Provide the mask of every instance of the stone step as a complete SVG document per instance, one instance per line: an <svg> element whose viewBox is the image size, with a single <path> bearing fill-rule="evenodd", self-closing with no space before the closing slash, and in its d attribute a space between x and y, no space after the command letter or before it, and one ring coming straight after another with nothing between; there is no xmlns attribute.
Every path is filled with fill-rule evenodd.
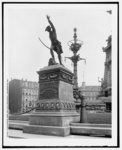
<svg viewBox="0 0 122 150"><path fill-rule="evenodd" d="M97 124L83 123L70 123L70 126L75 126L88 127L107 127L111 128L111 124Z"/></svg>
<svg viewBox="0 0 122 150"><path fill-rule="evenodd" d="M111 137L111 124L94 124L78 123L71 123L70 126L70 133L73 135L86 135L101 136L106 136ZM9 123L9 129L22 130L23 130L23 127L29 125L29 122L27 121L14 120L10 120Z"/></svg>
<svg viewBox="0 0 122 150"><path fill-rule="evenodd" d="M26 121L16 120L9 120L10 123L28 123L30 121Z"/></svg>
<svg viewBox="0 0 122 150"><path fill-rule="evenodd" d="M106 125L100 124L96 125L98 124L84 124L80 123L82 124L78 123L80 124L74 123L72 123L70 127L70 133L74 135L85 135L100 136L105 136L109 137L113 136L111 134L111 125Z"/></svg>
<svg viewBox="0 0 122 150"><path fill-rule="evenodd" d="M49 126L35 125L27 125L23 126L23 133L32 134L48 135L52 136L50 135L57 136L62 136L63 137L71 135L70 134L70 127L68 126Z"/></svg>
<svg viewBox="0 0 122 150"><path fill-rule="evenodd" d="M29 124L29 122L28 121L24 121L16 120L9 120L9 129L11 129L22 130L24 128L22 127Z"/></svg>

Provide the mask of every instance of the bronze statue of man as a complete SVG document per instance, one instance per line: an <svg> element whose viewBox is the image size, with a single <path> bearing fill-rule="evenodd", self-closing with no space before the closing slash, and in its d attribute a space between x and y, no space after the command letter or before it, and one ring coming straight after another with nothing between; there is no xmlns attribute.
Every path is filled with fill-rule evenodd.
<svg viewBox="0 0 122 150"><path fill-rule="evenodd" d="M53 50L57 53L60 64L62 65L61 54L62 52L63 54L62 45L61 47L61 42L57 40L57 37L56 30L52 22L51 21L49 16L47 14L47 19L50 25L51 26L47 26L45 30L45 31L49 32L49 37L51 41L51 43L50 52L53 59L55 61L54 53Z"/></svg>

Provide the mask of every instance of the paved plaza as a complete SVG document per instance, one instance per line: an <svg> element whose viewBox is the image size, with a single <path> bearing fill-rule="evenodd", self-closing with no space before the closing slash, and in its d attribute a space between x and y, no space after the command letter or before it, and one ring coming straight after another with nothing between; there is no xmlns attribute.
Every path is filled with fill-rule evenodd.
<svg viewBox="0 0 122 150"><path fill-rule="evenodd" d="M47 138L52 138L50 139L55 138L57 139L58 137L58 139L71 138L86 139L99 139L97 138L101 139L105 139L105 137L99 137L89 136L85 136L81 135L83 136L79 135L71 135L63 137L57 136L42 135L36 134L31 134L23 133L23 131L21 130L17 130L9 129L8 132L8 137L13 138L24 138L22 139L26 138L24 139L37 138L44 138L42 139Z"/></svg>

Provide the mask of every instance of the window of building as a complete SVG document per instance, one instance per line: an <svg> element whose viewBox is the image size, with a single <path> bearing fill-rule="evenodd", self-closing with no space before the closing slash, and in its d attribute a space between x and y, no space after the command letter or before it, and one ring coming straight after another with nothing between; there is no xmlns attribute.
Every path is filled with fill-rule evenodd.
<svg viewBox="0 0 122 150"><path fill-rule="evenodd" d="M34 95L36 95L36 89L34 92Z"/></svg>
<svg viewBox="0 0 122 150"><path fill-rule="evenodd" d="M29 86L31 89L31 83L30 81Z"/></svg>
<svg viewBox="0 0 122 150"><path fill-rule="evenodd" d="M108 97L108 91L105 91L105 97Z"/></svg>
<svg viewBox="0 0 122 150"><path fill-rule="evenodd" d="M35 87L37 87L37 83L35 83Z"/></svg>
<svg viewBox="0 0 122 150"><path fill-rule="evenodd" d="M28 85L28 83L26 81L25 84L26 88Z"/></svg>
<svg viewBox="0 0 122 150"><path fill-rule="evenodd" d="M31 100L29 103L29 106L31 106Z"/></svg>
<svg viewBox="0 0 122 150"><path fill-rule="evenodd" d="M33 82L32 84L32 88L34 88Z"/></svg>
<svg viewBox="0 0 122 150"><path fill-rule="evenodd" d="M33 83L31 83L31 88L33 88Z"/></svg>
<svg viewBox="0 0 122 150"><path fill-rule="evenodd" d="M19 81L21 82L21 86L24 87L24 82L23 81Z"/></svg>

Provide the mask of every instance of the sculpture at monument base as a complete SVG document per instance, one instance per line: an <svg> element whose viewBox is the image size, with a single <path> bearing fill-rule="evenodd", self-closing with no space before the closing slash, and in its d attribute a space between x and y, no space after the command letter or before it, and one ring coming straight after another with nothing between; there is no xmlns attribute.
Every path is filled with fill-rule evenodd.
<svg viewBox="0 0 122 150"><path fill-rule="evenodd" d="M48 62L48 66L52 65L56 65L57 64L54 60L53 58L50 58Z"/></svg>

